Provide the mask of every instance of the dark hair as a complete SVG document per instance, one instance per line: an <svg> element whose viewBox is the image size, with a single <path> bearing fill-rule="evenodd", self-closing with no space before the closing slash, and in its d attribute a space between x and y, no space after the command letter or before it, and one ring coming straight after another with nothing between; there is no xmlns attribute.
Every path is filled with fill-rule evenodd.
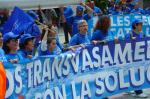
<svg viewBox="0 0 150 99"><path fill-rule="evenodd" d="M21 49L25 49L25 47L28 43L30 40L34 40L31 38L27 38L29 39L25 39L27 40L23 43L19 43L19 48Z"/></svg>
<svg viewBox="0 0 150 99"><path fill-rule="evenodd" d="M132 29L135 30L137 28L134 26L137 26L142 23L137 23L133 25L132 24Z"/></svg>
<svg viewBox="0 0 150 99"><path fill-rule="evenodd" d="M111 21L109 17L105 15L104 15L100 17L98 21L94 30L97 30L98 29L105 33L107 33L109 28L110 28L111 24Z"/></svg>
<svg viewBox="0 0 150 99"><path fill-rule="evenodd" d="M3 43L3 47L2 47L6 55L7 54L10 52L10 48L6 45L10 42L11 39Z"/></svg>

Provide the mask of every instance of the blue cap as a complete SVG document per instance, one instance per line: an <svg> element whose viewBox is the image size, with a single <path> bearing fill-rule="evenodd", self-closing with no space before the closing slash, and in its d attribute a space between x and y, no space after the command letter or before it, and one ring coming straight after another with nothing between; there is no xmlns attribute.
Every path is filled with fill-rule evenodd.
<svg viewBox="0 0 150 99"><path fill-rule="evenodd" d="M142 23L144 22L140 19L136 19L132 22L132 26L138 23Z"/></svg>
<svg viewBox="0 0 150 99"><path fill-rule="evenodd" d="M30 34L23 34L20 39L20 43L23 44L24 44L27 39L32 39L36 37L34 36L33 36Z"/></svg>
<svg viewBox="0 0 150 99"><path fill-rule="evenodd" d="M12 32L7 32L9 33L5 33L3 37L3 42L6 42L11 39L18 39L19 37L19 35L16 35Z"/></svg>
<svg viewBox="0 0 150 99"><path fill-rule="evenodd" d="M77 5L77 6L76 10L81 11L85 10L84 9L84 7L80 5Z"/></svg>
<svg viewBox="0 0 150 99"><path fill-rule="evenodd" d="M33 11L31 10L27 12L33 19L37 20L38 19L38 15Z"/></svg>

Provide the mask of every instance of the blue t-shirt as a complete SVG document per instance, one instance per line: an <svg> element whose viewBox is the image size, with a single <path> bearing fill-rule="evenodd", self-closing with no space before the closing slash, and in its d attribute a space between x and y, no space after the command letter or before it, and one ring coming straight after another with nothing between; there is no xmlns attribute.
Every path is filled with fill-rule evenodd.
<svg viewBox="0 0 150 99"><path fill-rule="evenodd" d="M76 35L74 34L78 33L78 29L77 25L79 20L85 19L86 21L90 19L91 17L88 16L88 14L86 14L82 16L72 16L66 19L66 20L68 24L68 25L72 26L72 31L71 36Z"/></svg>
<svg viewBox="0 0 150 99"><path fill-rule="evenodd" d="M47 55L59 55L61 53L61 49L60 51L59 47L56 47L51 53L48 49L45 51L40 50L40 56Z"/></svg>
<svg viewBox="0 0 150 99"><path fill-rule="evenodd" d="M102 13L101 9L95 6L94 5L94 9L93 9L95 13Z"/></svg>
<svg viewBox="0 0 150 99"><path fill-rule="evenodd" d="M0 61L3 62L7 62L5 55L5 54L2 48L0 48Z"/></svg>
<svg viewBox="0 0 150 99"><path fill-rule="evenodd" d="M8 62L10 59L17 59L19 63L20 62L23 60L23 59L21 55L17 52L16 54L10 54L10 53L5 55L5 56Z"/></svg>
<svg viewBox="0 0 150 99"><path fill-rule="evenodd" d="M137 34L136 32L132 31L126 35L125 38L127 39L131 39L131 37L141 38L145 37L144 36L143 32L141 32Z"/></svg>
<svg viewBox="0 0 150 99"><path fill-rule="evenodd" d="M83 34L78 33L74 35L71 39L69 43L70 46L78 45L81 44L90 43L90 40L89 40L87 35L83 35Z"/></svg>
<svg viewBox="0 0 150 99"><path fill-rule="evenodd" d="M21 48L18 52L18 54L22 57L23 61L29 61L33 59L32 57L31 59L27 57L29 56L27 55L33 55L32 51L26 51L22 49Z"/></svg>
<svg viewBox="0 0 150 99"><path fill-rule="evenodd" d="M95 30L93 33L92 40L105 40L109 41L114 40L114 36L112 32L110 31L106 32L108 33L103 33L103 31L99 30Z"/></svg>
<svg viewBox="0 0 150 99"><path fill-rule="evenodd" d="M131 10L131 13L138 14L145 14L144 10L140 8L136 9Z"/></svg>

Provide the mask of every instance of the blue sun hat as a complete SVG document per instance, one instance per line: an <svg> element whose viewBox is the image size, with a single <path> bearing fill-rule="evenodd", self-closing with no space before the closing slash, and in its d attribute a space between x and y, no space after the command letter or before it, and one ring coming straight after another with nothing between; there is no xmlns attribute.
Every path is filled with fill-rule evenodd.
<svg viewBox="0 0 150 99"><path fill-rule="evenodd" d="M8 41L8 40L15 39L19 39L19 35L17 35L12 32L7 32L9 33L5 33L3 37L3 41L4 43Z"/></svg>
<svg viewBox="0 0 150 99"><path fill-rule="evenodd" d="M31 34L23 34L20 39L20 43L23 44L24 44L27 39L34 39L36 37L31 35Z"/></svg>

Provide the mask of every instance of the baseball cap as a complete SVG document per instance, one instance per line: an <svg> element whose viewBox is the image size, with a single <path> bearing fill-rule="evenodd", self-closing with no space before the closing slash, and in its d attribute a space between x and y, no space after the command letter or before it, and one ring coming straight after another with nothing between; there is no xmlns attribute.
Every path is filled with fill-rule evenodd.
<svg viewBox="0 0 150 99"><path fill-rule="evenodd" d="M3 42L6 42L11 39L19 39L19 35L17 35L12 32L7 32L9 33L5 33L3 37Z"/></svg>
<svg viewBox="0 0 150 99"><path fill-rule="evenodd" d="M132 26L138 23L142 23L144 22L140 19L136 19L132 22Z"/></svg>
<svg viewBox="0 0 150 99"><path fill-rule="evenodd" d="M76 10L81 11L85 10L84 9L84 7L80 5L77 5L77 6Z"/></svg>
<svg viewBox="0 0 150 99"><path fill-rule="evenodd" d="M23 34L20 39L20 43L23 44L24 44L27 39L34 39L36 37L31 35L31 34Z"/></svg>

